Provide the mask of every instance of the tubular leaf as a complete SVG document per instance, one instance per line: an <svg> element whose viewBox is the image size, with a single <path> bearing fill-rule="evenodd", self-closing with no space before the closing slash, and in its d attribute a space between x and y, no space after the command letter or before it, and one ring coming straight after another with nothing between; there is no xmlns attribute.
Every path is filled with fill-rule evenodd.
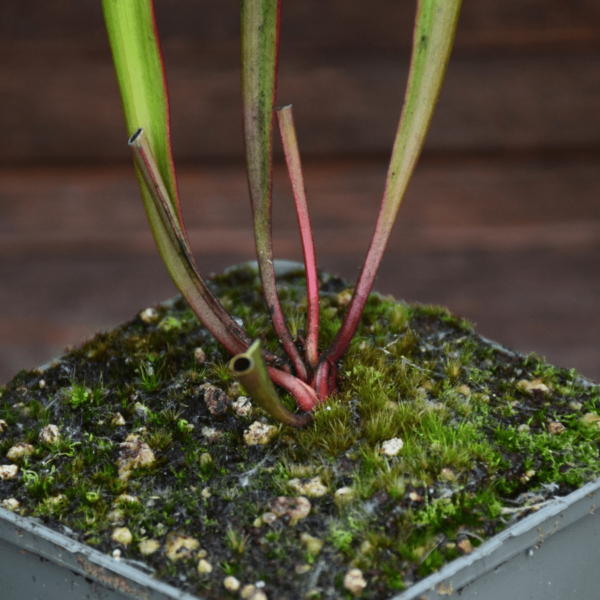
<svg viewBox="0 0 600 600"><path fill-rule="evenodd" d="M305 366L286 325L277 294L273 262L271 219L272 181L272 136L277 73L280 14L281 0L241 0L241 53L242 59L241 72L243 119L249 189L252 208L257 259L264 297L275 330L298 375L304 382L308 377Z"/></svg>
<svg viewBox="0 0 600 600"><path fill-rule="evenodd" d="M130 142L136 161L136 171L147 217L160 254L172 279L201 321L232 354L246 349L250 340L223 309L197 272L181 217L175 174L171 152L168 96L161 50L156 27L152 0L103 0L103 9L121 95Z"/></svg>
<svg viewBox="0 0 600 600"><path fill-rule="evenodd" d="M269 371L262 358L260 347L260 341L256 340L247 351L235 356L230 362L231 371L239 380L246 391L255 401L259 406L280 422L293 427L303 427L309 424L312 419L311 414L296 415L287 410L279 398L269 375Z"/></svg>
<svg viewBox="0 0 600 600"><path fill-rule="evenodd" d="M376 275L401 202L419 157L440 91L451 51L461 0L419 0L417 12L410 72L404 105L390 163L383 200L373 238L343 324L334 341L322 358L335 361L344 353L356 329Z"/></svg>
<svg viewBox="0 0 600 600"><path fill-rule="evenodd" d="M155 21L154 8L152 0L103 0L102 5L125 116L128 138L138 129L142 127L166 187L170 200L181 222L176 179L171 150L169 104L162 54ZM140 185L147 213L151 204L144 185L140 178Z"/></svg>
<svg viewBox="0 0 600 600"><path fill-rule="evenodd" d="M292 105L277 109L277 118L283 147L293 192L301 238L307 284L307 323L306 354L308 362L313 369L317 367L318 357L319 307L319 286L313 237L306 196L296 132L294 124Z"/></svg>

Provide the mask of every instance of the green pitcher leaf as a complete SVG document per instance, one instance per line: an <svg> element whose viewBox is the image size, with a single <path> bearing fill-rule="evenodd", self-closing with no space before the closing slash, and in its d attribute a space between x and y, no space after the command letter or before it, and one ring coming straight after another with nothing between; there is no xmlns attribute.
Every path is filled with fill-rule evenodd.
<svg viewBox="0 0 600 600"><path fill-rule="evenodd" d="M273 264L271 219L272 181L272 136L278 60L278 48L281 0L241 0L241 72L243 119L249 187L252 208L257 259L264 297L275 330L300 379L308 381L308 373L286 325L277 294Z"/></svg>
<svg viewBox="0 0 600 600"><path fill-rule="evenodd" d="M160 254L173 281L202 323L232 353L243 351L251 340L225 311L198 273L187 238L180 211L175 174L171 152L168 96L161 50L156 27L152 0L103 0L103 7L132 150L134 154L137 175L149 224Z"/></svg>
<svg viewBox="0 0 600 600"><path fill-rule="evenodd" d="M271 178L272 162L272 136L278 53L279 0L241 0L242 86L243 119L251 202L261 237L270 237Z"/></svg>
<svg viewBox="0 0 600 600"><path fill-rule="evenodd" d="M128 138L139 128L143 129L167 189L173 207L179 216L179 203L176 179L171 150L169 105L167 88L161 49L155 22L154 7L152 0L103 0L102 5L125 116ZM147 213L150 204L145 187L140 180Z"/></svg>
<svg viewBox="0 0 600 600"><path fill-rule="evenodd" d="M404 106L390 164L384 202L386 215L393 221L415 166L426 136L440 92L450 55L461 4L461 0L420 0L417 14L409 79Z"/></svg>
<svg viewBox="0 0 600 600"><path fill-rule="evenodd" d="M404 105L389 167L384 195L374 235L350 304L341 328L325 356L334 362L344 353L353 336L365 306L396 218L397 213L420 154L441 88L452 47L460 8L461 0L419 0L417 12L410 71Z"/></svg>
<svg viewBox="0 0 600 600"><path fill-rule="evenodd" d="M282 403L278 396L266 365L263 360L260 348L260 340L255 340L246 352L234 356L230 362L230 368L232 372L238 379L245 390L262 409L266 411L277 420L292 427L304 427L312 421L312 417L310 413L299 415L291 413Z"/></svg>

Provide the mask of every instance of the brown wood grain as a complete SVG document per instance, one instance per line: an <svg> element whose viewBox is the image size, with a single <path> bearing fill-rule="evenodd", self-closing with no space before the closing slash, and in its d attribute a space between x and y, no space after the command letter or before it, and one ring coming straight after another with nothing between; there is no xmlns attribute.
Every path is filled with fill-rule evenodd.
<svg viewBox="0 0 600 600"><path fill-rule="evenodd" d="M600 140L600 54L488 58L456 58L451 64L426 144L426 151L442 151L574 147L598 147ZM0 95L4 110L0 114L0 159L6 163L53 161L81 162L128 159L124 128L112 66L103 64L91 69L86 65L48 69L42 67L4 68L0 73ZM306 156L387 154L391 147L400 112L408 62L402 60L340 59L317 67L297 61L281 74L279 89L281 104L294 103L301 152ZM206 66L199 69L176 67L169 72L173 118L173 140L175 156L179 161L240 157L243 151L238 94L239 81L236 69L214 70Z"/></svg>
<svg viewBox="0 0 600 600"><path fill-rule="evenodd" d="M431 151L599 146L600 142L600 5L594 0L525 0L515 1L469 0L464 3L453 58L427 144ZM77 162L125 160L124 126L99 3L68 0L28 1L7 0L0 4L0 160L6 163ZM407 72L414 3L407 0L379 0L369 3L357 0L308 0L284 5L279 102L295 104L302 151L307 156L388 153L399 116ZM171 90L175 156L180 160L239 157L243 153L240 127L238 15L237 4L218 1L187 2L161 0L157 5Z"/></svg>
<svg viewBox="0 0 600 600"><path fill-rule="evenodd" d="M419 167L401 211L375 288L410 300L439 303L478 323L482 333L525 352L536 350L560 365L579 368L584 374L600 380L600 320L597 309L600 298L600 171L596 154L575 156L490 157L424 160ZM0 171L0 381L7 379L21 366L33 367L94 332L119 323L142 309L175 293L149 235L131 168L6 168ZM320 267L355 280L373 229L386 170L383 162L340 160L306 164L306 179ZM185 168L180 172L180 186L192 244L201 270L205 275L254 256L244 169L234 166ZM297 259L301 257L288 184L280 164L276 169L274 223L276 257Z"/></svg>
<svg viewBox="0 0 600 600"><path fill-rule="evenodd" d="M550 248L593 248L600 244L600 172L597 153L568 158L563 156L492 157L421 160L402 206L390 247L403 252L474 250L507 251ZM53 252L69 251L147 254L155 252L148 229L132 167L97 167L89 168L25 168L0 170L0 257L35 254L46 249ZM386 175L386 164L378 160L330 160L305 164L305 180L317 246L326 254L361 254L367 247L377 215ZM179 170L179 184L184 216L193 247L201 254L253 253L253 240L245 171L242 164L216 167L187 167ZM276 245L282 253L299 255L299 241L290 187L283 165L275 165L273 217Z"/></svg>
<svg viewBox="0 0 600 600"><path fill-rule="evenodd" d="M282 27L283 51L320 51L351 52L409 48L416 4L415 0L303 0L303 2L283 2ZM600 28L600 8L595 0L465 0L462 5L457 42L458 47L473 48L474 40L479 48L490 46L500 48L513 45L518 38L520 46L542 45L547 48L566 42L569 48L598 43L597 33ZM70 0L4 0L0 6L0 37L4 40L75 40L88 48L101 47L106 43L100 3ZM178 48L179 55L186 54L186 48L217 49L224 53L236 54L239 31L239 3L219 0L201 0L190 2L179 0L156 0L158 23L165 45Z"/></svg>

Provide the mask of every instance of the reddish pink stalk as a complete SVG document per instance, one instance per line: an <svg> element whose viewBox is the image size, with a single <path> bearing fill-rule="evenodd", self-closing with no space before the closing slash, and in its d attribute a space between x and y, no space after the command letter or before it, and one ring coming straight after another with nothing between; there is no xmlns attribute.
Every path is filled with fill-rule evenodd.
<svg viewBox="0 0 600 600"><path fill-rule="evenodd" d="M319 402L324 402L329 397L337 391L337 369L334 363L326 359L319 366L314 381L314 386Z"/></svg>
<svg viewBox="0 0 600 600"><path fill-rule="evenodd" d="M307 325L306 356L309 364L314 370L318 363L319 306L319 286L313 237L307 202L296 133L294 124L292 106L288 105L277 110L277 118L288 170L293 191L297 216L301 237L307 286Z"/></svg>
<svg viewBox="0 0 600 600"><path fill-rule="evenodd" d="M398 206L392 207L386 200L387 192L386 188L374 234L356 286L341 327L331 345L322 356L319 370L323 368L326 360L335 362L344 354L356 331L373 285L388 241L393 227ZM392 212L394 207L396 212Z"/></svg>
<svg viewBox="0 0 600 600"><path fill-rule="evenodd" d="M271 378L274 382L280 385L288 391L293 396L301 410L307 412L312 410L318 402L317 394L310 386L292 375L279 370L273 367L268 367L268 371Z"/></svg>
<svg viewBox="0 0 600 600"><path fill-rule="evenodd" d="M330 364L328 360L324 360L319 367L316 373L313 385L316 391L319 402L326 400L327 394L329 371Z"/></svg>
<svg viewBox="0 0 600 600"><path fill-rule="evenodd" d="M279 299L277 295L276 282L271 252L271 258L263 264L263 268L260 269L261 282L263 286L263 294L274 329L277 336L292 364L298 377L303 381L308 381L308 374L300 353L294 342L285 322Z"/></svg>

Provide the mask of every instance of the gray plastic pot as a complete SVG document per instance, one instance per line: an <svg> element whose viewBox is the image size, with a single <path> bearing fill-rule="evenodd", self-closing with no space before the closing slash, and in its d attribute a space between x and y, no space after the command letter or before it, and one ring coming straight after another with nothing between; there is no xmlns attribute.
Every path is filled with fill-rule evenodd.
<svg viewBox="0 0 600 600"><path fill-rule="evenodd" d="M597 600L600 594L600 569L597 565L600 557L600 478L565 497L551 500L541 509L511 526L467 555L458 559L396 596L392 600L417 600L458 597L462 600L563 600L568 599ZM0 599L8 600L121 600L133 598L147 600L201 600L196 597L156 580L142 563L115 559L42 525L35 519L22 517L0 508Z"/></svg>

